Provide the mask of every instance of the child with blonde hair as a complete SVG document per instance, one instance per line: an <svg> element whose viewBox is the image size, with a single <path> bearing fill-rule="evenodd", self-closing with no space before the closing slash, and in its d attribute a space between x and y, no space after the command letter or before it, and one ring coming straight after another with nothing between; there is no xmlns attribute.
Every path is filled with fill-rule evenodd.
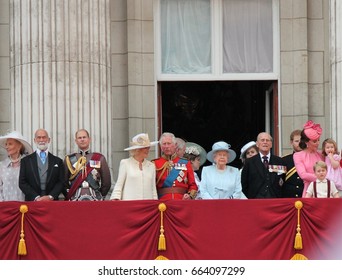
<svg viewBox="0 0 342 280"><path fill-rule="evenodd" d="M313 167L315 175L317 179L309 184L305 197L310 198L331 198L331 197L335 198L339 198L339 193L335 186L334 182L326 178L327 172L327 165L326 163L322 161L317 161Z"/></svg>
<svg viewBox="0 0 342 280"><path fill-rule="evenodd" d="M324 157L325 161L327 165L327 173L326 178L334 182L339 192L340 198L342 195L342 169L340 165L341 156L339 154L336 141L330 138L328 138L323 141L322 146L322 153Z"/></svg>

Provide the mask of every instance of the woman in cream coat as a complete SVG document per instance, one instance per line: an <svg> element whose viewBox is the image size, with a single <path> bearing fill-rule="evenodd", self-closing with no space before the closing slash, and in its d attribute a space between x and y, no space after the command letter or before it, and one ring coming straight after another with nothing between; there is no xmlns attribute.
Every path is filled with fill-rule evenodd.
<svg viewBox="0 0 342 280"><path fill-rule="evenodd" d="M142 133L133 137L130 147L125 149L125 151L130 151L130 157L126 159L121 160L119 169L118 178L111 195L110 200L133 200L154 199L158 199L156 188L156 183L155 179L156 175L155 166L151 161L147 160L149 153L150 147L158 143L158 141L150 142L148 135L144 133Z"/></svg>

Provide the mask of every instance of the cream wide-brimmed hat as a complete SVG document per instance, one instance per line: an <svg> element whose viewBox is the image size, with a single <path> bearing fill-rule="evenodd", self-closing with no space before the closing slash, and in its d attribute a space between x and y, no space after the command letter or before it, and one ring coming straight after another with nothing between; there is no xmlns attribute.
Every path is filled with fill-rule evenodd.
<svg viewBox="0 0 342 280"><path fill-rule="evenodd" d="M22 143L24 147L24 154L30 154L33 152L33 148L32 147L21 134L21 133L17 131L13 131L3 136L0 136L0 146L6 149L6 143L7 139L14 139Z"/></svg>
<svg viewBox="0 0 342 280"><path fill-rule="evenodd" d="M204 148L197 144L192 142L186 142L186 145L185 154L191 154L197 156L195 157L200 156L200 164L201 166L205 163L207 158L206 159L207 154Z"/></svg>
<svg viewBox="0 0 342 280"><path fill-rule="evenodd" d="M226 151L230 154L229 155L228 163L232 162L236 157L236 152L230 149L231 145L223 141L220 141L213 144L212 149L207 155L207 159L211 162L214 163L214 161L213 156L215 152L220 151Z"/></svg>
<svg viewBox="0 0 342 280"><path fill-rule="evenodd" d="M130 147L123 149L126 151L150 147L159 143L156 141L150 142L149 137L147 133L140 133L132 138L132 140L130 144Z"/></svg>
<svg viewBox="0 0 342 280"><path fill-rule="evenodd" d="M244 158L243 157L245 152L250 148L256 145L256 142L255 141L251 141L249 142L242 147L241 150L240 159Z"/></svg>

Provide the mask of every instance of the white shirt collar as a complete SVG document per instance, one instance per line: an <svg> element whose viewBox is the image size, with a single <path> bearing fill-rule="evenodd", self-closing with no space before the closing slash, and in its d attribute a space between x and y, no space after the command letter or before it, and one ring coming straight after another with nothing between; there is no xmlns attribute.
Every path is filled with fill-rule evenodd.
<svg viewBox="0 0 342 280"><path fill-rule="evenodd" d="M267 160L270 161L270 154L269 152L266 156L267 156ZM261 153L259 153L261 159L263 162L263 159L264 155Z"/></svg>
<svg viewBox="0 0 342 280"><path fill-rule="evenodd" d="M39 156L40 154L42 151L42 149L41 151L38 147L36 150L36 152ZM46 153L47 155L49 151L48 150L48 149L44 150Z"/></svg>
<svg viewBox="0 0 342 280"><path fill-rule="evenodd" d="M316 179L316 183L327 183L327 179L325 177L325 179L321 181L322 180Z"/></svg>

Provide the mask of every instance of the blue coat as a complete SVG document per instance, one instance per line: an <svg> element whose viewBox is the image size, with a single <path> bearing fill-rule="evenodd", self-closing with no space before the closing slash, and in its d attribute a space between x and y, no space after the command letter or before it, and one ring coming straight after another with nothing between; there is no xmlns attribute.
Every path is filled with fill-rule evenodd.
<svg viewBox="0 0 342 280"><path fill-rule="evenodd" d="M242 193L242 189L240 177L240 172L236 167L226 166L226 170L218 170L215 165L203 167L201 180L199 190L200 188L201 197L204 199L222 199L237 198L241 198Z"/></svg>

